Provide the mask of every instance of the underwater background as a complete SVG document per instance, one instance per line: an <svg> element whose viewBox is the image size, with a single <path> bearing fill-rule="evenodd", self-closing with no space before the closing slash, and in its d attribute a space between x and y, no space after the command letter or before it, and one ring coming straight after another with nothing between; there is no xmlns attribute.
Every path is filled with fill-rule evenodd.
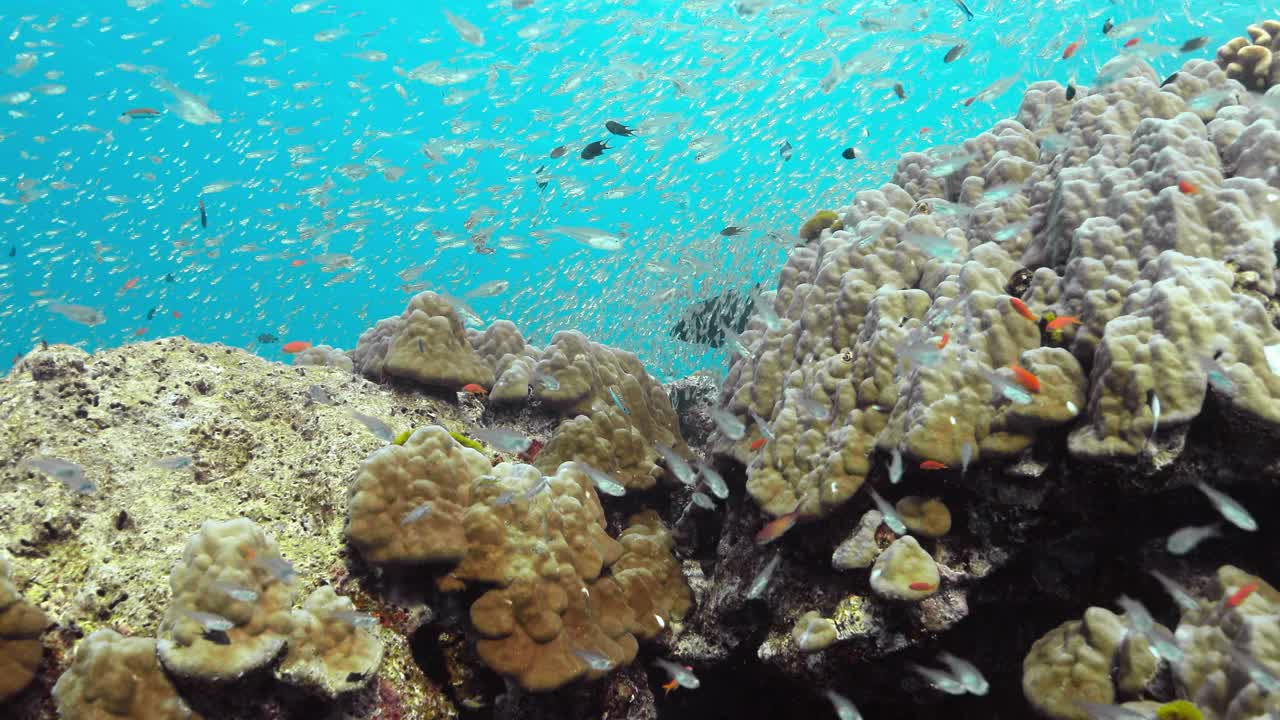
<svg viewBox="0 0 1280 720"><path fill-rule="evenodd" d="M7 366L41 339L96 349L169 334L239 346L276 359L290 340L350 348L370 321L399 311L408 297L425 286L468 303L476 326L509 317L537 344L567 327L637 353L657 378L670 380L698 368L725 370L724 352L671 337L670 329L696 302L774 278L806 217L887 181L901 152L953 144L1014 113L1023 87L1042 78L1086 83L1131 37L1160 74L1174 71L1185 39L1207 35L1216 47L1265 10L1262 2L972 2L972 20L951 0L924 2L580 2L381 2L195 2L115 0L41 6L13 1L0 4L10 63L0 78L0 219L4 246L0 255L0 357ZM87 325L50 310L51 304L100 310ZM468 43L446 18L446 10L472 24L481 35ZM586 143L610 139L610 149L592 161L579 157ZM608 119L635 128L634 138L607 133ZM122 115L137 107L161 111L155 118ZM961 42L968 51L951 63L943 58ZM1104 37L1099 30L1112 17L1121 31ZM1077 39L1085 40L1067 61L1062 50Z"/></svg>

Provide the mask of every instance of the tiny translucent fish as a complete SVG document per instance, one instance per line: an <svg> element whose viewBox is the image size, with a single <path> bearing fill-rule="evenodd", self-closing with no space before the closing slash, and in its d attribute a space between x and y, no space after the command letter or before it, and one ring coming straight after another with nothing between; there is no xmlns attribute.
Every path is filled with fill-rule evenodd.
<svg viewBox="0 0 1280 720"><path fill-rule="evenodd" d="M494 501L495 506L502 507L509 505L515 500L515 493L509 490L500 494Z"/></svg>
<svg viewBox="0 0 1280 720"><path fill-rule="evenodd" d="M509 287L509 282L505 280L497 280L484 283L466 292L463 297L470 298L483 298L494 297L506 291Z"/></svg>
<svg viewBox="0 0 1280 720"><path fill-rule="evenodd" d="M277 555L262 559L258 565L280 581L289 584L298 576L293 564L281 556Z"/></svg>
<svg viewBox="0 0 1280 720"><path fill-rule="evenodd" d="M586 474L590 477L597 490L610 496L620 497L626 495L626 488L606 473L588 464L578 461L578 463Z"/></svg>
<svg viewBox="0 0 1280 720"><path fill-rule="evenodd" d="M1216 523L1211 525L1199 526L1189 526L1181 528L1170 535L1165 543L1167 551L1175 555L1185 555L1206 539L1220 535L1220 525Z"/></svg>
<svg viewBox="0 0 1280 720"><path fill-rule="evenodd" d="M973 445L966 441L962 446L961 450L962 476L967 473L967 469L972 461L973 455Z"/></svg>
<svg viewBox="0 0 1280 720"><path fill-rule="evenodd" d="M311 401L319 404L330 405L334 404L334 398L326 389L319 385L311 385L308 389L308 397Z"/></svg>
<svg viewBox="0 0 1280 720"><path fill-rule="evenodd" d="M904 472L903 460L902 455L899 449L896 447L892 450L891 457L891 461L889 467L889 477L891 484L897 484L902 479Z"/></svg>
<svg viewBox="0 0 1280 720"><path fill-rule="evenodd" d="M605 655L599 652L582 649L574 650L574 655L584 662L592 671L601 672L610 670L613 666L612 661Z"/></svg>
<svg viewBox="0 0 1280 720"><path fill-rule="evenodd" d="M70 491L88 494L93 492L97 489L93 482L86 479L83 468L77 464L51 456L42 456L23 460L21 464L28 468L37 470L63 483Z"/></svg>
<svg viewBox="0 0 1280 720"><path fill-rule="evenodd" d="M350 610L343 610L333 613L333 617L354 627L361 628L371 628L377 626L378 620L375 616Z"/></svg>
<svg viewBox="0 0 1280 720"><path fill-rule="evenodd" d="M961 682L945 672L934 668L925 667L915 663L909 663L913 670L926 679L934 688L946 693L954 695L961 695L966 692L966 688Z"/></svg>
<svg viewBox="0 0 1280 720"><path fill-rule="evenodd" d="M402 526L415 522L425 516L430 512L432 507L430 502L426 502L412 509L402 517L400 523Z"/></svg>
<svg viewBox="0 0 1280 720"><path fill-rule="evenodd" d="M1245 531L1255 531L1259 528L1257 522L1247 510L1231 497L1201 481L1196 485L1208 498L1215 508L1228 522Z"/></svg>
<svg viewBox="0 0 1280 720"><path fill-rule="evenodd" d="M226 632L234 627L234 623L230 620L220 615L203 611L193 610L184 610L184 614L197 622L207 632Z"/></svg>
<svg viewBox="0 0 1280 720"><path fill-rule="evenodd" d="M187 456L175 456L162 457L151 462L152 464L160 468L173 471L182 470L192 465L193 461L191 457Z"/></svg>
<svg viewBox="0 0 1280 720"><path fill-rule="evenodd" d="M350 412L351 417L359 422L363 425L373 434L380 439L386 442L391 442L396 435L386 423L377 418L354 411Z"/></svg>
<svg viewBox="0 0 1280 720"><path fill-rule="evenodd" d="M1184 657L1184 653L1178 645L1174 636L1168 629L1160 625L1155 625L1147 637L1152 649L1159 657L1172 664L1180 663Z"/></svg>
<svg viewBox="0 0 1280 720"><path fill-rule="evenodd" d="M777 294L771 293L763 293L753 292L752 296L753 306L760 317L770 331L777 331L781 326L781 322L778 316L774 310L774 301Z"/></svg>
<svg viewBox="0 0 1280 720"><path fill-rule="evenodd" d="M831 690L827 690L823 692L833 706L837 715L838 720L862 720L862 716L858 710L851 701L842 695Z"/></svg>
<svg viewBox="0 0 1280 720"><path fill-rule="evenodd" d="M626 407L613 387L608 388L611 397L615 404L624 415L630 415L630 410Z"/></svg>
<svg viewBox="0 0 1280 720"><path fill-rule="evenodd" d="M654 664L666 671L672 679L676 681L680 687L692 690L697 689L700 685L700 681L690 670L685 667L661 658L654 659Z"/></svg>
<svg viewBox="0 0 1280 720"><path fill-rule="evenodd" d="M746 429L744 423L731 413L725 410L718 408L714 408L709 411L709 415L720 431L726 438L736 441L742 439L745 435Z"/></svg>
<svg viewBox="0 0 1280 720"><path fill-rule="evenodd" d="M476 439L502 451L515 454L526 452L533 443L528 437L515 431L499 428L490 429L476 428L471 431L471 436Z"/></svg>
<svg viewBox="0 0 1280 720"><path fill-rule="evenodd" d="M757 599L764 591L768 585L781 560L781 553L779 550L756 576L748 588L747 599Z"/></svg>
<svg viewBox="0 0 1280 720"><path fill-rule="evenodd" d="M1151 570L1150 573L1164 588L1167 593L1179 607L1183 611L1196 609L1200 605L1195 598L1187 589L1159 571Z"/></svg>
<svg viewBox="0 0 1280 720"><path fill-rule="evenodd" d="M700 462L696 465L705 483L715 497L722 500L726 499L729 495L729 490L723 477L713 468Z"/></svg>
<svg viewBox="0 0 1280 720"><path fill-rule="evenodd" d="M708 496L700 492L694 492L691 496L691 502L704 510L713 511L716 509L714 501Z"/></svg>
<svg viewBox="0 0 1280 720"><path fill-rule="evenodd" d="M469 44L479 47L483 47L485 43L485 39L482 31L464 18L451 13L447 10L442 10L447 20L457 33L460 39Z"/></svg>
<svg viewBox="0 0 1280 720"><path fill-rule="evenodd" d="M524 500L530 500L538 494L549 487L550 483L550 477L543 475L540 480L529 488L523 495Z"/></svg>
<svg viewBox="0 0 1280 720"><path fill-rule="evenodd" d="M1032 395L1015 381L994 372L982 370L980 374L991 384L993 388L1001 393L1005 398L1018 404L1030 404L1033 400Z"/></svg>
<svg viewBox="0 0 1280 720"><path fill-rule="evenodd" d="M98 309L86 306L70 304L53 303L46 307L49 311L62 316L74 322L92 327L104 323L106 319L104 314Z"/></svg>
<svg viewBox="0 0 1280 720"><path fill-rule="evenodd" d="M907 529L897 514L893 506L886 501L882 496L873 489L869 489L875 504L883 516L883 522L895 533L899 535L907 535Z"/></svg>
<svg viewBox="0 0 1280 720"><path fill-rule="evenodd" d="M235 600L243 602L254 602L258 597L258 593L250 589L229 583L215 583L216 588L230 597Z"/></svg>
<svg viewBox="0 0 1280 720"><path fill-rule="evenodd" d="M830 412L829 408L820 402L798 390L792 390L790 394L795 404L806 412L816 420L823 422L830 418Z"/></svg>
<svg viewBox="0 0 1280 720"><path fill-rule="evenodd" d="M1150 405L1153 417L1152 429L1150 434L1149 441L1154 441L1158 429L1161 412L1161 408L1159 398L1155 392L1151 392L1151 401Z"/></svg>
<svg viewBox="0 0 1280 720"><path fill-rule="evenodd" d="M759 429L762 435L767 441L771 441L774 439L774 435L766 422L753 410L749 410L749 413Z"/></svg>
<svg viewBox="0 0 1280 720"><path fill-rule="evenodd" d="M671 448L661 443L655 443L655 447L663 458L667 466L681 483L690 486L695 485L696 477L693 468L678 454Z"/></svg>
<svg viewBox="0 0 1280 720"><path fill-rule="evenodd" d="M1236 647L1231 647L1231 654L1236 664L1244 667L1250 679L1269 694L1273 695L1280 694L1280 678L1265 665L1250 654Z"/></svg>
<svg viewBox="0 0 1280 720"><path fill-rule="evenodd" d="M953 675L964 687L969 693L980 696L987 694L990 685L978 668L969 661L944 651L938 655L938 659L946 665Z"/></svg>
<svg viewBox="0 0 1280 720"><path fill-rule="evenodd" d="M547 390L552 392L556 391L561 387L558 381L552 374L540 374L537 376L536 381L542 385Z"/></svg>
<svg viewBox="0 0 1280 720"><path fill-rule="evenodd" d="M1117 600L1117 604L1125 613L1127 618L1137 632L1145 636L1150 634L1154 630L1155 621L1145 606L1141 602L1122 594Z"/></svg>

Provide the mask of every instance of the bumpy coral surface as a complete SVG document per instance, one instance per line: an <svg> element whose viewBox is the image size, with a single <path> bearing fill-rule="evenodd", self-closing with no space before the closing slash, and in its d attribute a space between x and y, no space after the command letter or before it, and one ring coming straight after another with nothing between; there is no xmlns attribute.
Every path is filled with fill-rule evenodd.
<svg viewBox="0 0 1280 720"><path fill-rule="evenodd" d="M1227 72L1229 77L1239 81L1251 89L1263 91L1280 84L1280 62L1275 59L1280 50L1280 20L1272 19L1247 27L1248 37L1235 37L1217 50L1217 64Z"/></svg>
<svg viewBox="0 0 1280 720"><path fill-rule="evenodd" d="M239 518L226 521L208 521L190 538L181 559L172 569L169 582L173 596L160 631L158 653L166 668L180 676L216 680L235 679L272 661L282 650L292 626L289 612L293 603L295 571L282 557L274 540L249 519Z"/></svg>
<svg viewBox="0 0 1280 720"><path fill-rule="evenodd" d="M1275 108L1206 61L1190 61L1166 84L1140 59L1125 56L1106 64L1095 87L1080 88L1072 101L1055 82L1031 84L1017 115L959 146L903 155L891 184L861 192L841 211L843 230L827 231L792 253L780 274L772 312L758 311L747 327L725 385L723 404L749 427L741 441L718 437L717 449L748 465L748 492L768 514L824 515L856 494L872 468L874 451L900 451L908 468L930 462L950 466L1015 455L1031 445L1040 430L1070 426L1070 454L1086 461L1118 461L1148 454L1150 441L1183 432L1213 392L1233 418L1260 428L1280 428L1280 379L1266 364L1264 348L1280 343L1275 318L1276 258L1271 246L1280 224L1280 139ZM1164 411L1157 425L1152 397Z"/></svg>
<svg viewBox="0 0 1280 720"><path fill-rule="evenodd" d="M669 532L656 512L647 511L628 518L628 526L618 538L624 552L612 566L612 575L625 592L629 604L636 612L638 628L635 632L642 639L650 639L657 636L672 621L683 617L691 605L691 594L680 567L672 555L674 543Z"/></svg>
<svg viewBox="0 0 1280 720"><path fill-rule="evenodd" d="M378 623L374 617L357 613L351 599L338 595L330 586L321 586L311 593L300 608L292 613L291 622L292 626L286 655L276 670L277 677L292 684L307 688L331 699L364 686L373 679L383 655L383 644L371 628Z"/></svg>
<svg viewBox="0 0 1280 720"><path fill-rule="evenodd" d="M74 662L59 678L52 691L62 720L197 720L201 717L192 711L167 677L157 658L155 640L151 638L125 637L112 630L95 631L77 645Z"/></svg>
<svg viewBox="0 0 1280 720"><path fill-rule="evenodd" d="M21 690L31 681L41 661L43 653L40 636L49 623L48 619L42 611L24 600L9 576L10 569L8 561L0 556L0 703L4 702Z"/></svg>

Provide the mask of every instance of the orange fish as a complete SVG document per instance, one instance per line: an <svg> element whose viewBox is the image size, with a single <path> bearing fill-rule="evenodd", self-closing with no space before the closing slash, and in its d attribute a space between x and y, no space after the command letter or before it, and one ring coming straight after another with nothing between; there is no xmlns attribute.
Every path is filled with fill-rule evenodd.
<svg viewBox="0 0 1280 720"><path fill-rule="evenodd" d="M1021 366L1016 362L1010 364L1010 369L1014 372L1016 380L1027 390L1033 393L1039 393L1041 389L1041 383L1035 375Z"/></svg>
<svg viewBox="0 0 1280 720"><path fill-rule="evenodd" d="M923 136L927 134L930 132L930 128L926 127L920 128L919 135Z"/></svg>
<svg viewBox="0 0 1280 720"><path fill-rule="evenodd" d="M1226 600L1227 607L1232 608L1236 608L1241 604L1254 592L1260 587L1259 581L1253 581L1241 587Z"/></svg>
<svg viewBox="0 0 1280 720"><path fill-rule="evenodd" d="M305 265L307 261L302 259L296 259L290 262L290 267L299 267Z"/></svg>
<svg viewBox="0 0 1280 720"><path fill-rule="evenodd" d="M310 348L313 345L307 341L291 341L282 346L282 351L287 354L294 354Z"/></svg>
<svg viewBox="0 0 1280 720"><path fill-rule="evenodd" d="M1010 297L1010 303L1015 310L1024 317L1034 322L1038 322L1038 318L1021 299L1014 297Z"/></svg>
<svg viewBox="0 0 1280 720"><path fill-rule="evenodd" d="M925 470L939 470L949 468L946 464L933 460L927 460L920 463L919 468Z"/></svg>
<svg viewBox="0 0 1280 720"><path fill-rule="evenodd" d="M134 337L143 335L148 331L147 327L141 327L134 331Z"/></svg>
<svg viewBox="0 0 1280 720"><path fill-rule="evenodd" d="M976 96L972 96L967 99L963 103L965 107L969 107L976 100Z"/></svg>
<svg viewBox="0 0 1280 720"><path fill-rule="evenodd" d="M758 450L764 446L766 442L765 438L761 437L753 441L750 445L750 450L754 451Z"/></svg>
<svg viewBox="0 0 1280 720"><path fill-rule="evenodd" d="M470 394L481 395L485 395L489 392L482 386L475 383L468 383L462 387L462 391Z"/></svg>
<svg viewBox="0 0 1280 720"><path fill-rule="evenodd" d="M183 314L179 311L175 310L173 311L172 312L172 316L176 319L181 319Z"/></svg>
<svg viewBox="0 0 1280 720"><path fill-rule="evenodd" d="M144 107L140 107L127 110L121 113L122 116L127 116L133 118L152 118L160 116L161 112L155 109Z"/></svg>
<svg viewBox="0 0 1280 720"><path fill-rule="evenodd" d="M1199 188L1194 184L1185 180L1180 180L1178 183L1179 190L1184 194L1195 194L1199 192Z"/></svg>
<svg viewBox="0 0 1280 720"><path fill-rule="evenodd" d="M1050 331L1058 330L1072 324L1080 324L1081 322L1077 316L1059 316L1051 320L1046 325L1046 329Z"/></svg>
<svg viewBox="0 0 1280 720"><path fill-rule="evenodd" d="M909 589L916 591L929 591L935 589L934 585L926 582L918 581L910 584Z"/></svg>
<svg viewBox="0 0 1280 720"><path fill-rule="evenodd" d="M1078 40L1069 44L1064 50L1062 55L1062 59L1068 59L1072 57L1080 47L1083 41Z"/></svg>
<svg viewBox="0 0 1280 720"><path fill-rule="evenodd" d="M798 511L794 511L778 517L766 524L755 536L755 540L758 545L765 545L779 538L791 529L796 523L798 515Z"/></svg>
<svg viewBox="0 0 1280 720"><path fill-rule="evenodd" d="M135 287L138 283L140 279L139 277L135 277L126 281L122 288L122 291L126 291L131 289Z"/></svg>
<svg viewBox="0 0 1280 720"><path fill-rule="evenodd" d="M1139 38L1135 37L1130 39L1124 43L1124 47L1127 48L1132 47L1140 42Z"/></svg>
<svg viewBox="0 0 1280 720"><path fill-rule="evenodd" d="M937 346L938 349L943 349L948 344L949 340L949 333L944 332L940 340L938 341Z"/></svg>
<svg viewBox="0 0 1280 720"><path fill-rule="evenodd" d="M671 691L676 689L679 685L678 680L673 679L668 682L660 686L666 691L667 696Z"/></svg>

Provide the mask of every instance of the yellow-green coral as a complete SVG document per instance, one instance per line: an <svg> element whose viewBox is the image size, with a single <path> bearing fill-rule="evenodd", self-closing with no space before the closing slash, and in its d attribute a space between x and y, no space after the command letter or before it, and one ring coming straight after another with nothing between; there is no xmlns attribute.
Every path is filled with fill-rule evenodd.
<svg viewBox="0 0 1280 720"><path fill-rule="evenodd" d="M1204 714L1192 703L1185 700L1176 700L1161 705L1156 711L1157 718L1160 720L1204 720Z"/></svg>
<svg viewBox="0 0 1280 720"><path fill-rule="evenodd" d="M825 229L834 228L840 220L839 216L836 212L828 210L819 211L802 225L798 233L801 238L807 241L817 239Z"/></svg>

